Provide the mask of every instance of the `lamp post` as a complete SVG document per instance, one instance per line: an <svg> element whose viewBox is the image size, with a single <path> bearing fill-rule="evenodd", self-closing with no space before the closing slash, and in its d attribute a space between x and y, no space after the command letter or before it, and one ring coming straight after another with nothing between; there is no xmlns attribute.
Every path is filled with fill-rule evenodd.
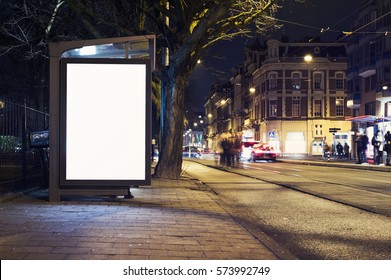
<svg viewBox="0 0 391 280"><path fill-rule="evenodd" d="M189 149L189 154L188 156L190 159L191 155L191 143L192 135L192 131L190 128L187 132L186 130L186 133L182 135L185 137L188 135L189 136L188 140L189 138L187 145L188 143Z"/></svg>
<svg viewBox="0 0 391 280"><path fill-rule="evenodd" d="M191 144L190 146L192 135L191 134L191 130L188 131L190 131L189 136L189 153L188 157L191 158Z"/></svg>

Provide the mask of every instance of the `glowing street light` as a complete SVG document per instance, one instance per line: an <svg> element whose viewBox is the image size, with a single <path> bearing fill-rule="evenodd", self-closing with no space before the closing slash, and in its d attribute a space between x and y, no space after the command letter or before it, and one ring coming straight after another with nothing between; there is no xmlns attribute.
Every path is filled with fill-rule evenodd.
<svg viewBox="0 0 391 280"><path fill-rule="evenodd" d="M312 55L308 54L304 56L304 60L307 62L311 62L313 58Z"/></svg>

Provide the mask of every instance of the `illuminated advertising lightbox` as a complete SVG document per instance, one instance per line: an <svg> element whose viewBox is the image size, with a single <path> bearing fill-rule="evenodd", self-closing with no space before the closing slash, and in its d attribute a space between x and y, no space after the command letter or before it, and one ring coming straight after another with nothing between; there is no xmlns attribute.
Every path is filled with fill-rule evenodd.
<svg viewBox="0 0 391 280"><path fill-rule="evenodd" d="M60 152L60 185L103 186L126 186L150 183L150 148L151 144L150 127L150 107L151 103L150 88L150 60L112 59L63 59L61 72L62 76L61 99Z"/></svg>

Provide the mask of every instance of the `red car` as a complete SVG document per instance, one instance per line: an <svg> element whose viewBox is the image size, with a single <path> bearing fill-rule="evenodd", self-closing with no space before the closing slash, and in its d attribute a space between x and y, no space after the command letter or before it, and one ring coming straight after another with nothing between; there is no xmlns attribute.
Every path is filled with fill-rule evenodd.
<svg viewBox="0 0 391 280"><path fill-rule="evenodd" d="M272 146L267 145L263 144L259 144L261 145L254 145L253 150L251 153L250 161L263 160L270 160L275 161L277 156L277 154L274 150Z"/></svg>

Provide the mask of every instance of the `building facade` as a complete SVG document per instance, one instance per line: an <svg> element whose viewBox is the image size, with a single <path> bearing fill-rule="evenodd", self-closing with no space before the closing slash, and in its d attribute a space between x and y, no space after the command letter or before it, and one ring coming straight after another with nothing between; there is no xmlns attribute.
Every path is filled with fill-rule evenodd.
<svg viewBox="0 0 391 280"><path fill-rule="evenodd" d="M245 60L242 65L238 66L230 80L232 93L230 106L231 116L228 126L224 127L226 131L242 134L242 141L257 140L271 145L283 154L297 154L318 155L322 154L322 147L326 142L330 147L340 142L343 146L346 142L351 149L351 154L354 155L356 135L366 133L370 139L378 129L384 133L391 128L391 0L375 0L367 1L361 0L362 4L356 19L352 24L351 32L346 32L344 38L337 39L337 43L323 43L319 42L303 43L292 43L270 39L265 45L256 40L245 48ZM220 128L208 126L210 134L215 135L224 132ZM220 119L219 111L212 112L215 119ZM216 100L208 99L209 104L218 104ZM311 60L304 61L305 55L310 55ZM229 119L225 114L222 119ZM206 112L209 107L205 106Z"/></svg>
<svg viewBox="0 0 391 280"><path fill-rule="evenodd" d="M346 100L347 96L346 81L347 58L344 45L336 43L286 43L270 39L267 43L267 56L260 67L252 74L252 88L255 88L253 109L254 114L250 115L250 122L255 122L259 128L257 133L259 140L273 146L283 154L298 154L319 155L323 154L323 146L327 143L330 147L338 142L352 146L351 122L344 120L351 115L351 110L346 107ZM330 131L334 128L338 129L337 134Z"/></svg>
<svg viewBox="0 0 391 280"><path fill-rule="evenodd" d="M232 132L232 109L234 105L232 97L232 88L231 83L227 82L222 84L216 84L212 85L211 89L206 102L204 106L205 110L205 119L206 123L205 132L205 139L206 143L205 147L215 150L216 148L216 144L220 136L224 133L228 133Z"/></svg>
<svg viewBox="0 0 391 280"><path fill-rule="evenodd" d="M351 109L346 107L347 94L346 81L347 58L344 45L332 43L289 43L276 40L269 40L265 46L257 41L246 49L246 59L243 66L239 66L231 79L232 97L230 126L225 129L232 133L238 133L242 135L242 141L259 141L273 146L275 150L280 151L283 155L294 154L321 155L325 144L331 146L339 142L352 146L352 139L351 122L344 119L351 116ZM312 61L305 61L304 56L311 54ZM209 98L207 104L217 104L215 100ZM334 128L338 129L336 133L330 132ZM225 131L213 130L217 134Z"/></svg>
<svg viewBox="0 0 391 280"><path fill-rule="evenodd" d="M362 1L362 8L352 26L352 32L347 38L348 71L347 72L348 94L348 107L353 110L353 115L354 129L360 133L366 132L370 138L373 134L375 129L381 129L383 132L391 129L390 121L391 116L391 19L390 0L373 0L371 1Z"/></svg>

